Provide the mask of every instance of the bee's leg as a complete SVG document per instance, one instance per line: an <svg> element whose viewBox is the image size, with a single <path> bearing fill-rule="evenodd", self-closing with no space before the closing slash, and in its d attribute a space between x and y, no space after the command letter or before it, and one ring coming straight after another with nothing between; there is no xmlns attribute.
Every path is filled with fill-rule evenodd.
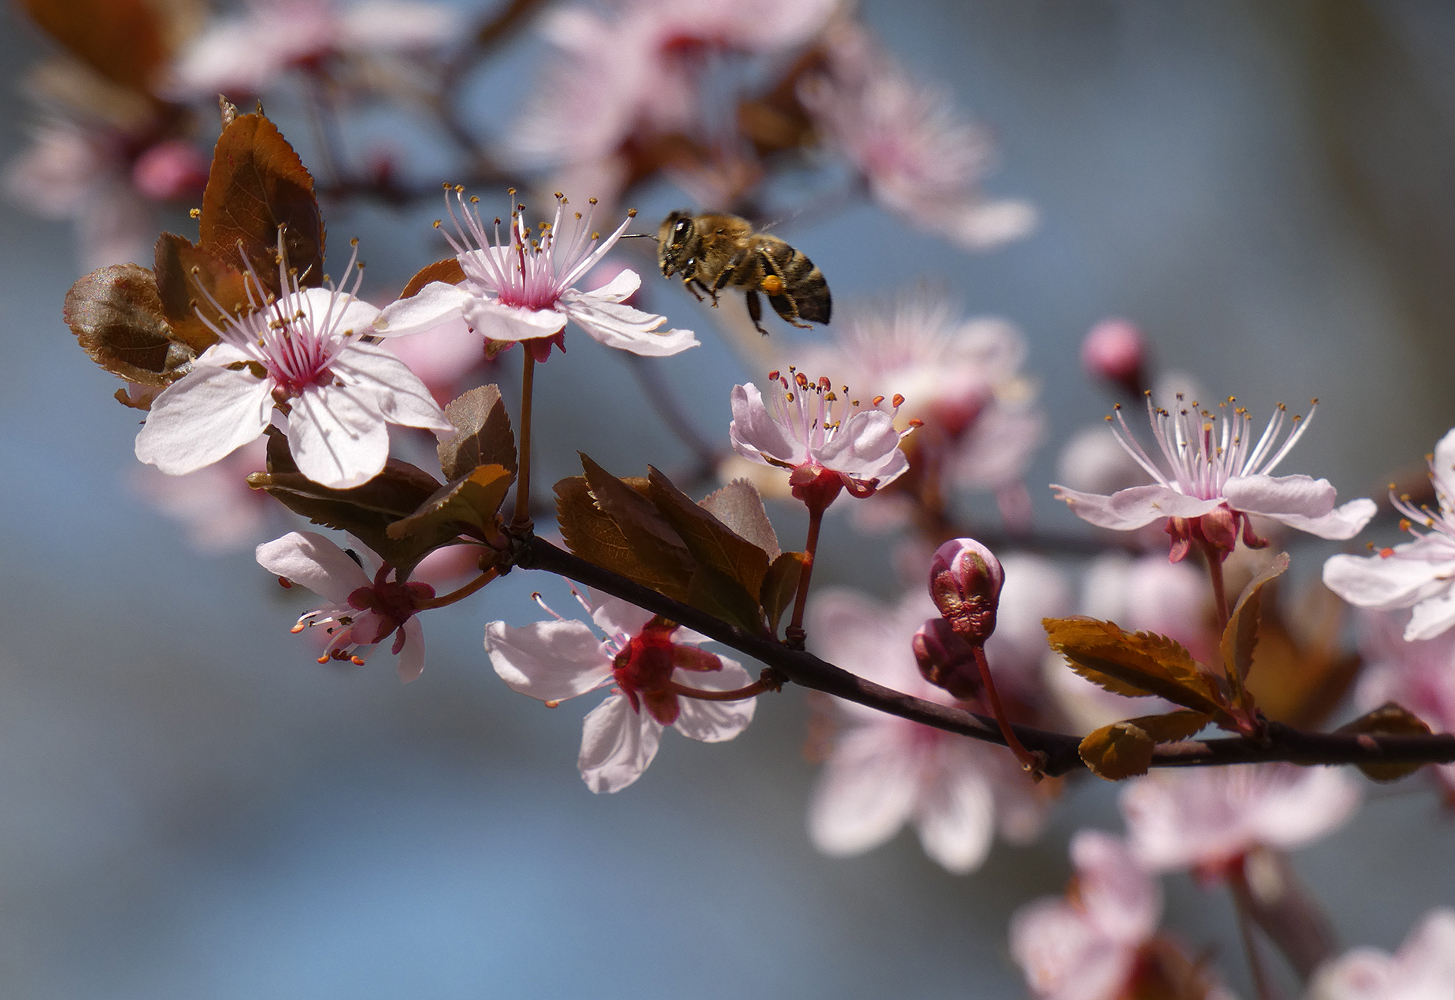
<svg viewBox="0 0 1455 1000"><path fill-rule="evenodd" d="M701 285L695 279L695 270L691 270L684 272L683 283L685 288L700 302L704 301L703 297L693 285Z"/></svg>
<svg viewBox="0 0 1455 1000"><path fill-rule="evenodd" d="M786 294L787 282L782 270L765 249L760 249L759 253L765 273L764 277L759 283L759 287L768 294L770 303L781 318L798 328L810 328L810 324L800 320L797 306L792 297Z"/></svg>
<svg viewBox="0 0 1455 1000"><path fill-rule="evenodd" d="M767 336L768 332L761 323L762 314L761 301L756 290L749 289L746 293L748 311L756 329L763 335Z"/></svg>
<svg viewBox="0 0 1455 1000"><path fill-rule="evenodd" d="M718 273L715 279L707 290L712 297L714 305L717 306L719 292L724 286L734 283L735 273L745 259L743 251L738 251L729 258L722 269Z"/></svg>

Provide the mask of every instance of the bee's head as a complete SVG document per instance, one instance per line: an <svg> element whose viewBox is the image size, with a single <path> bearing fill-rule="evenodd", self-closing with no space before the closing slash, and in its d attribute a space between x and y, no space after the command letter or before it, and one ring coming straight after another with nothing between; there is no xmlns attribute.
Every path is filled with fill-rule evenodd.
<svg viewBox="0 0 1455 1000"><path fill-rule="evenodd" d="M658 235L658 257L663 276L670 276L683 265L688 258L692 256L692 245L695 241L695 228L693 216L687 211L673 211L661 224Z"/></svg>

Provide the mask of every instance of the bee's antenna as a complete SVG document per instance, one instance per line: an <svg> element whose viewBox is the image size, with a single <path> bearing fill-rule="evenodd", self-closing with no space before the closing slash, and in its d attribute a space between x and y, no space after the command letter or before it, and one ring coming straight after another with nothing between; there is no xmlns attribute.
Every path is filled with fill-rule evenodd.
<svg viewBox="0 0 1455 1000"><path fill-rule="evenodd" d="M648 234L636 234L628 233L619 237L619 239L636 238L650 238L657 242L658 238L656 235Z"/></svg>

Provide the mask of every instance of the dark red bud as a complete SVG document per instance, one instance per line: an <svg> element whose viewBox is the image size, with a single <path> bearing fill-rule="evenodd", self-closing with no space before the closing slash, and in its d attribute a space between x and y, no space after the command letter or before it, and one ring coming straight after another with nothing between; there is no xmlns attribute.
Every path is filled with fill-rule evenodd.
<svg viewBox="0 0 1455 1000"><path fill-rule="evenodd" d="M1003 582L1003 569L995 555L984 545L973 539L960 538L942 544L933 557L930 574L930 594L944 619L949 622L958 636L973 645L981 645L994 631L1000 590Z"/></svg>
<svg viewBox="0 0 1455 1000"><path fill-rule="evenodd" d="M983 685L972 646L956 634L951 624L942 617L926 621L913 637L912 647L921 673L928 682L945 690L960 701L976 701L982 691Z"/></svg>

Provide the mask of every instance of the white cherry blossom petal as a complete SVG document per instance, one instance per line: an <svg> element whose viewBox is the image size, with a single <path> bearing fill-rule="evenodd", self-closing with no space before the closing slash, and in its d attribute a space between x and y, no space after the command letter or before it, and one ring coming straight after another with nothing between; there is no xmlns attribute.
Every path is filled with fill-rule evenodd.
<svg viewBox="0 0 1455 1000"><path fill-rule="evenodd" d="M1323 572L1323 582L1344 600L1356 606L1378 610L1392 610L1411 606L1429 597L1447 592L1455 575L1455 554L1441 536L1428 535L1419 541L1396 546L1390 556L1376 555L1365 557L1343 554L1332 556L1326 561ZM1416 546L1430 554L1422 559L1416 552Z"/></svg>
<svg viewBox="0 0 1455 1000"><path fill-rule="evenodd" d="M1141 527L1159 519L1171 516L1188 518L1197 517L1216 509L1220 500L1190 497L1164 486L1152 485L1124 489L1109 496L1079 492L1053 483L1051 488L1056 491L1056 497L1066 502L1076 515L1096 526L1118 530L1128 530Z"/></svg>
<svg viewBox="0 0 1455 1000"><path fill-rule="evenodd" d="M560 298L559 309L598 342L609 347L625 350L638 355L659 357L674 355L699 344L692 330L672 329L656 332L665 321L664 317L644 312L596 293L582 293L570 288Z"/></svg>
<svg viewBox="0 0 1455 1000"><path fill-rule="evenodd" d="M730 399L733 418L730 427L730 436L734 449L743 457L766 464L798 465L807 459L808 449L804 443L789 436L782 424L772 418L763 402L760 390L752 383L733 387Z"/></svg>
<svg viewBox="0 0 1455 1000"><path fill-rule="evenodd" d="M621 302L635 293L639 289L641 282L640 276L632 269L624 269L608 283L598 288L593 289L586 293L595 298L610 302Z"/></svg>
<svg viewBox="0 0 1455 1000"><path fill-rule="evenodd" d="M514 691L548 702L562 701L589 692L609 683L612 676L612 659L600 640L584 622L572 620L559 621L551 620L515 628L497 620L486 626L484 645L496 672Z"/></svg>
<svg viewBox="0 0 1455 1000"><path fill-rule="evenodd" d="M593 620L608 636L614 639L619 636L631 637L639 633L654 617L654 613L608 594L595 592L591 611ZM676 638L681 639L680 631Z"/></svg>
<svg viewBox="0 0 1455 1000"><path fill-rule="evenodd" d="M136 458L171 475L188 474L215 462L260 436L268 425L272 408L269 383L254 376L250 371L199 365L157 396L135 441Z"/></svg>
<svg viewBox="0 0 1455 1000"><path fill-rule="evenodd" d="M291 401L288 431L290 450L300 472L315 482L331 488L344 489L362 485L383 470L389 451L389 438L385 422L372 414L358 394L346 388L330 387L311 387Z"/></svg>
<svg viewBox="0 0 1455 1000"><path fill-rule="evenodd" d="M458 285L441 282L430 282L412 296L390 303L374 321L373 332L375 336L390 337L412 335L465 324L464 309L474 298L469 290Z"/></svg>
<svg viewBox="0 0 1455 1000"><path fill-rule="evenodd" d="M1455 624L1455 593L1448 590L1444 593L1425 599L1415 606L1409 623L1404 634L1405 641L1427 640L1438 636Z"/></svg>
<svg viewBox="0 0 1455 1000"><path fill-rule="evenodd" d="M295 531L269 542L258 545L255 552L258 563L269 572L311 590L333 603L344 603L353 591L370 583L370 578L354 559L327 537L312 531Z"/></svg>
<svg viewBox="0 0 1455 1000"><path fill-rule="evenodd" d="M908 457L898 448L900 437L890 414L880 411L859 412L851 417L836 436L824 444L818 453L818 461L826 467L858 477L878 479L880 486L887 485L909 469Z"/></svg>
<svg viewBox="0 0 1455 1000"><path fill-rule="evenodd" d="M474 297L464 308L463 317L471 327L488 339L504 341L519 341L552 336L563 329L567 321L566 315L553 309L530 309L504 305L495 301Z"/></svg>
<svg viewBox="0 0 1455 1000"><path fill-rule="evenodd" d="M583 736L578 765L585 783L595 793L613 793L634 783L651 763L657 752L663 727L646 712L637 713L624 695L614 694L586 716L583 725Z"/></svg>
<svg viewBox="0 0 1455 1000"><path fill-rule="evenodd" d="M371 408L377 410L388 423L431 430L439 439L446 439L456 434L456 428L446 417L423 382L394 354L379 345L359 343L341 355L332 367L336 374L348 382L352 393L372 400Z"/></svg>

